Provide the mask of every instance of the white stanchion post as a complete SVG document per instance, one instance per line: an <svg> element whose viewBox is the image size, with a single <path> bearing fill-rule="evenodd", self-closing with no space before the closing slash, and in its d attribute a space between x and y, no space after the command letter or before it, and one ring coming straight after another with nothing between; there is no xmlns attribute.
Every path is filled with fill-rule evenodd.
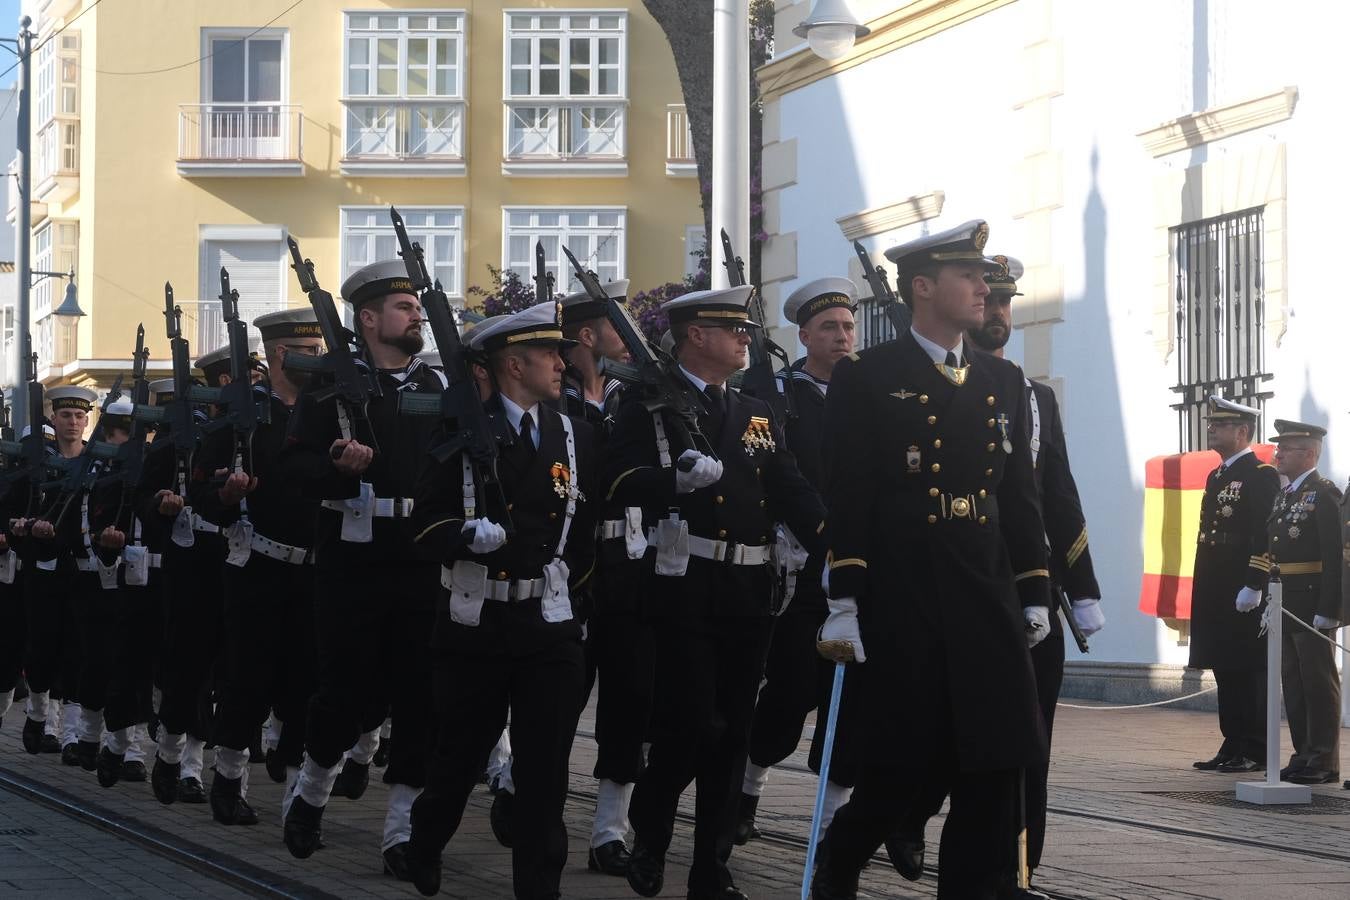
<svg viewBox="0 0 1350 900"><path fill-rule="evenodd" d="M1268 607L1267 646L1266 773L1266 780L1258 782L1240 782L1236 784L1236 798L1240 801L1261 805L1287 805L1312 803L1310 786L1283 782L1279 776L1282 757L1280 750L1281 668L1283 623L1282 590L1278 566L1273 566L1270 575Z"/></svg>

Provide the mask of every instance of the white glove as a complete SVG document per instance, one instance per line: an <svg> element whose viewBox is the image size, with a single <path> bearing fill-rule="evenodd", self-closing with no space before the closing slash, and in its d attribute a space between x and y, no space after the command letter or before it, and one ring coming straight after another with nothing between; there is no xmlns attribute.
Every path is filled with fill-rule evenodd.
<svg viewBox="0 0 1350 900"><path fill-rule="evenodd" d="M471 552L478 555L485 555L498 549L506 543L506 534L503 527L487 519L470 519L465 524L463 532L466 537L472 534L468 547Z"/></svg>
<svg viewBox="0 0 1350 900"><path fill-rule="evenodd" d="M1049 615L1048 607L1042 606L1031 606L1023 609L1024 620L1026 627L1027 648L1033 647L1050 634Z"/></svg>
<svg viewBox="0 0 1350 900"><path fill-rule="evenodd" d="M1320 630L1335 629L1339 628L1341 624L1337 619L1325 617L1319 614L1315 614L1312 625L1316 629Z"/></svg>
<svg viewBox="0 0 1350 900"><path fill-rule="evenodd" d="M1099 599L1083 598L1072 601L1072 612L1073 618L1079 629L1085 637L1089 637L1102 629L1107 622L1101 609Z"/></svg>
<svg viewBox="0 0 1350 900"><path fill-rule="evenodd" d="M1262 598L1262 591L1248 587L1244 587L1239 592L1235 601L1235 607L1238 612L1249 612L1255 609L1260 605Z"/></svg>
<svg viewBox="0 0 1350 900"><path fill-rule="evenodd" d="M828 599L827 603L830 611L817 636L817 651L826 658L838 662L865 662L865 654L858 625L856 599L851 597Z"/></svg>
<svg viewBox="0 0 1350 900"><path fill-rule="evenodd" d="M694 465L688 472L676 467L676 490L678 494L685 494L716 483L723 475L723 462L693 450L687 450L680 456L680 460L690 459L694 460Z"/></svg>

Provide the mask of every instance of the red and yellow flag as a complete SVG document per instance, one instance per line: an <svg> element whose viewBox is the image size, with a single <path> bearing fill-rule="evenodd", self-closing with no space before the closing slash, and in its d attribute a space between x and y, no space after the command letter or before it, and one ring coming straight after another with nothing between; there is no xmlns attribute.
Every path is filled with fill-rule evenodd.
<svg viewBox="0 0 1350 900"><path fill-rule="evenodd" d="M1213 450L1155 457L1147 461L1144 506L1144 568L1139 605L1141 611L1161 618L1190 619L1192 583L1203 493L1208 476L1222 461ZM1260 444L1253 447L1259 459L1270 463L1274 450L1273 445Z"/></svg>

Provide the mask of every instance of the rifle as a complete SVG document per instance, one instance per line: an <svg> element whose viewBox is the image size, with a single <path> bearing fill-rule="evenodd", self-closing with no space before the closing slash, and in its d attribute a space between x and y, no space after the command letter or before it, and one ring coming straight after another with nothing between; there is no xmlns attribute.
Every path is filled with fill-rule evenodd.
<svg viewBox="0 0 1350 900"><path fill-rule="evenodd" d="M175 304L172 285L165 282L165 309L166 335L170 343L172 364L173 397L163 408L148 408L148 383L144 389L144 400L136 401L134 422L167 422L175 456L175 475L176 493L184 496L198 437L198 432L193 411L194 386L191 379L191 366L188 341L181 334L181 308ZM133 429L133 439L140 429Z"/></svg>
<svg viewBox="0 0 1350 900"><path fill-rule="evenodd" d="M315 313L328 350L322 360L322 369L332 377L332 385L315 393L316 400L323 402L332 397L343 407L350 422L352 438L378 452L378 444L368 414L368 405L371 398L380 396L378 380L359 371L351 348L356 336L343 326L331 293L322 289L315 276L313 260L302 258L296 239L288 236L287 243L301 288L306 294ZM287 354L287 367L313 371L316 366L294 365L293 361L300 360L299 354Z"/></svg>
<svg viewBox="0 0 1350 900"><path fill-rule="evenodd" d="M899 300L888 284L885 270L876 268L860 242L854 241L853 246L862 266L865 277L873 293L873 298L885 314L895 332L895 337L900 337L911 327L912 313L907 304Z"/></svg>
<svg viewBox="0 0 1350 900"><path fill-rule="evenodd" d="M650 412L668 410L676 438L683 445L715 459L716 455L710 442L699 429L697 419L702 402L694 388L676 372L677 363L667 354L647 342L623 305L607 296L594 274L583 268L571 251L564 246L563 251L572 265L583 288L592 299L605 303L608 318L630 355L637 376L630 382L642 392L642 404ZM692 467L692 461L685 460L676 462L677 467L685 471ZM619 369L607 366L604 371L616 377Z"/></svg>
<svg viewBox="0 0 1350 900"><path fill-rule="evenodd" d="M29 438L23 449L29 481L29 497L25 517L33 517L38 511L41 503L42 485L46 471L48 454L43 426L44 422L43 410L45 401L44 388L37 376L37 353L32 353L29 360L29 374L27 388Z"/></svg>
<svg viewBox="0 0 1350 900"><path fill-rule="evenodd" d="M741 390L764 401L773 411L778 422L783 423L796 418L796 410L791 391L779 388L774 367L775 358L781 362L785 371L790 369L791 361L785 350L769 337L764 326L766 322L762 296L756 290L752 296L750 307L751 319L761 327L749 329L750 339L749 353L750 365L741 375L739 385ZM722 228L721 237L725 265L731 287L739 287L745 284L743 259L735 255L728 233Z"/></svg>
<svg viewBox="0 0 1350 900"><path fill-rule="evenodd" d="M498 501L495 513L504 518L500 523L509 536L514 530L504 491L498 475L498 442L489 416L479 396L467 349L463 343L447 297L438 284L431 284L421 246L410 239L401 216L391 205L390 213L402 258L415 289L419 291L422 306L442 360L442 366L448 385L434 400L434 409L414 392L401 392L399 396L400 413L440 415L447 436L429 450L439 464L460 452L467 455L478 483Z"/></svg>
<svg viewBox="0 0 1350 900"><path fill-rule="evenodd" d="M267 424L270 420L270 402L265 396L260 404L256 399L251 379L247 327L239 318L238 305L239 291L231 289L228 271L222 266L220 275L223 320L226 326L230 357L230 383L221 388L221 403L225 409L225 418L234 433L233 471L253 473L251 442L259 424Z"/></svg>
<svg viewBox="0 0 1350 900"><path fill-rule="evenodd" d="M546 265L545 253L541 242L537 242L535 253L535 274L533 278L536 288L536 304L551 300L554 294L554 276L547 272Z"/></svg>

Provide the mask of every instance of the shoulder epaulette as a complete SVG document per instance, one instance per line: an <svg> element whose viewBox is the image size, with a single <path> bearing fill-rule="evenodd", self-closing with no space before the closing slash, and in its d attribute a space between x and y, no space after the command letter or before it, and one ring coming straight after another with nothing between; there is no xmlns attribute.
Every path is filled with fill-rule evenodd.
<svg viewBox="0 0 1350 900"><path fill-rule="evenodd" d="M850 352L847 356L847 358L854 362L858 362L861 358L857 352Z"/></svg>
<svg viewBox="0 0 1350 900"><path fill-rule="evenodd" d="M1268 463L1261 463L1258 467L1258 469L1269 469L1274 470L1275 468L1274 466Z"/></svg>

